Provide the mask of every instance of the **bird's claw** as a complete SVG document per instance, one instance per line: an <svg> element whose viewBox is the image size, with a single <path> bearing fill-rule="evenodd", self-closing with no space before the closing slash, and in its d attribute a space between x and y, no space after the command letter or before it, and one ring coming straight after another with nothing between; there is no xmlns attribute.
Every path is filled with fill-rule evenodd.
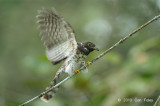
<svg viewBox="0 0 160 106"><path fill-rule="evenodd" d="M74 70L74 71L76 74L81 72L78 70Z"/></svg>
<svg viewBox="0 0 160 106"><path fill-rule="evenodd" d="M93 63L89 61L88 61L86 62L87 66L89 66Z"/></svg>

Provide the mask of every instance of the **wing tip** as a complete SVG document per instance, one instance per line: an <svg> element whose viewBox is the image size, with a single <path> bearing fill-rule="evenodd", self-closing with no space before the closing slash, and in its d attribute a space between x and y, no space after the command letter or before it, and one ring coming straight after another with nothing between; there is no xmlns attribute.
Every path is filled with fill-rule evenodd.
<svg viewBox="0 0 160 106"><path fill-rule="evenodd" d="M51 61L52 64L55 65L66 59L68 57L64 57L63 59L56 61Z"/></svg>
<svg viewBox="0 0 160 106"><path fill-rule="evenodd" d="M56 62L51 61L52 65L55 65L59 63L61 61L54 61Z"/></svg>

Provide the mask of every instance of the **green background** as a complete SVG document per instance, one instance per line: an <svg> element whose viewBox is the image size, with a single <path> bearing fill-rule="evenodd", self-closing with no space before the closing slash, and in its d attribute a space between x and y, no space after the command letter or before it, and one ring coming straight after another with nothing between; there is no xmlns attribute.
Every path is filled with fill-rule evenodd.
<svg viewBox="0 0 160 106"><path fill-rule="evenodd" d="M28 100L44 91L45 87L50 83L61 64L54 66L47 59L45 55L45 48L40 40L39 34L40 30L38 28L36 16L38 14L37 10L39 10L43 7L49 8L53 7L64 17L67 22L69 22L76 32L77 41L90 41L95 43L100 50L99 52L95 51L88 56L87 60L91 60L111 46L119 40L147 21L160 13L160 0L1 0L0 3L0 106L16 106ZM160 20L157 20L139 32L112 51L97 61L90 67L88 73L81 73L64 84L54 98L47 104L40 100L36 100L27 106L152 106L160 93Z"/></svg>

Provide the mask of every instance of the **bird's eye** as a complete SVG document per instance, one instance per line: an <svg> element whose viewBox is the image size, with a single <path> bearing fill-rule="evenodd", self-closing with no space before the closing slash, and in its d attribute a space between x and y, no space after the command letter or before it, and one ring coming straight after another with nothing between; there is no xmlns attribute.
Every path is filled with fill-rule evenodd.
<svg viewBox="0 0 160 106"><path fill-rule="evenodd" d="M87 44L89 45L87 46L92 47L92 44L90 43Z"/></svg>

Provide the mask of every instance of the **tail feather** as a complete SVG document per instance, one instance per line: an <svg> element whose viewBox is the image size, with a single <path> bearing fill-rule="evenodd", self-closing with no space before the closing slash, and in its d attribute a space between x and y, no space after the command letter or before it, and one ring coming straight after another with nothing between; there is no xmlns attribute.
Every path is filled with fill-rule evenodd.
<svg viewBox="0 0 160 106"><path fill-rule="evenodd" d="M58 90L58 88L56 88L54 89L48 93L41 97L41 100L45 101L43 102L48 102L55 94ZM48 90L47 88L46 90Z"/></svg>
<svg viewBox="0 0 160 106"><path fill-rule="evenodd" d="M54 78L47 88L45 89L47 90L54 86L68 76L68 74L63 71L64 69L62 66L57 72ZM51 91L41 97L41 100L45 101L43 102L48 102L55 94L58 90L59 86L56 88L55 88Z"/></svg>

